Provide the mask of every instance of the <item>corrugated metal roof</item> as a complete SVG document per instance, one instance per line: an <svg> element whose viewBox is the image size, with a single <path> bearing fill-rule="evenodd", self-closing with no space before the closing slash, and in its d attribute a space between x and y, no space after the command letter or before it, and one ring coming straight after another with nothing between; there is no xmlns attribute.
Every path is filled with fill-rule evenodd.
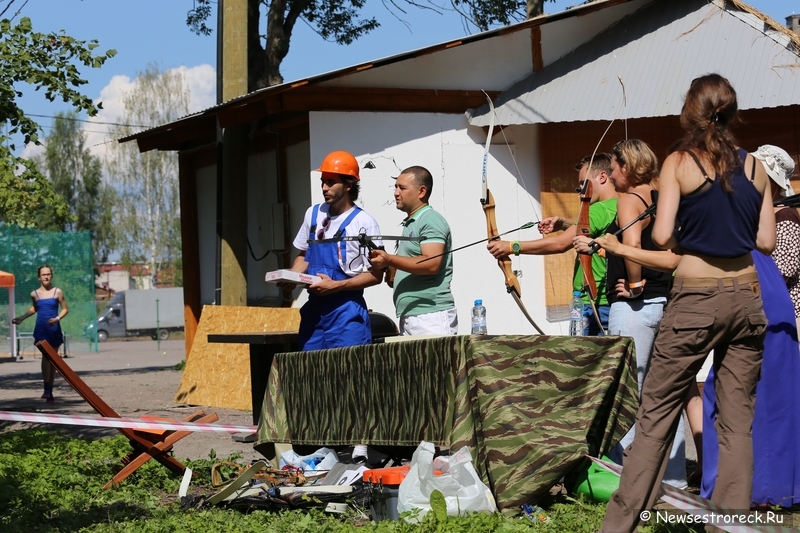
<svg viewBox="0 0 800 533"><path fill-rule="evenodd" d="M728 78L736 90L740 109L772 108L800 104L800 57L791 39L752 13L726 8L722 0L659 0L648 5L610 27L591 41L577 48L573 52L516 84L501 95L495 103L498 123L503 125L599 120L680 115L685 92L694 78L714 71ZM488 105L466 113L472 125L483 126L489 124ZM625 83L627 105L623 107L623 92L618 77Z"/></svg>

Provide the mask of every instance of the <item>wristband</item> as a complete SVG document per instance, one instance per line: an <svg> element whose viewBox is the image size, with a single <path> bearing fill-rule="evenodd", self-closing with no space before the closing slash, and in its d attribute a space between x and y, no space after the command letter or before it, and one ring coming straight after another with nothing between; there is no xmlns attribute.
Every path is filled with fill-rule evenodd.
<svg viewBox="0 0 800 533"><path fill-rule="evenodd" d="M512 241L510 244L510 249L512 253L516 256L520 256L521 247L520 243L517 239L516 241Z"/></svg>
<svg viewBox="0 0 800 533"><path fill-rule="evenodd" d="M647 280L642 280L638 282L628 282L628 286L632 289L637 288L644 288L646 281Z"/></svg>
<svg viewBox="0 0 800 533"><path fill-rule="evenodd" d="M56 316L55 318L57 322L60 322L60 316Z"/></svg>

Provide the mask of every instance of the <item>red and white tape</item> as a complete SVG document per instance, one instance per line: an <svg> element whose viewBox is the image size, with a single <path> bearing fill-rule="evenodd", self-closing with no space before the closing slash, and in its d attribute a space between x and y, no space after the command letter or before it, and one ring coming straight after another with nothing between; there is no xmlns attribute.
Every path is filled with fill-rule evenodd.
<svg viewBox="0 0 800 533"><path fill-rule="evenodd" d="M741 523L735 524L720 523L718 519L714 519L713 515L719 516L724 515L730 516L737 513L725 507L718 505L710 500L701 497L686 490L678 489L662 482L658 498L688 514L697 518L696 523L711 523L718 528L731 533L776 533L794 530L776 524L755 526ZM589 456L591 460L605 469L618 475L622 474L622 466Z"/></svg>
<svg viewBox="0 0 800 533"><path fill-rule="evenodd" d="M71 425L96 427L125 428L139 430L209 432L239 433L244 432L253 433L257 430L257 426L248 426L221 424L197 423L174 421L155 420L140 418L128 418L92 417L88 416L0 411L0 420L5 421Z"/></svg>

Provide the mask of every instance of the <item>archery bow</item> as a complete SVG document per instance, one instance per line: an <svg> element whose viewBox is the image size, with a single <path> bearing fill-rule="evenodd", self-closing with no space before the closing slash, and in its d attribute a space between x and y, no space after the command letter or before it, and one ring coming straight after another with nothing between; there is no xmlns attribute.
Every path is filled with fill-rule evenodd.
<svg viewBox="0 0 800 533"><path fill-rule="evenodd" d="M578 220L576 227L577 231L577 235L583 235L591 238L589 211L592 199L593 191L592 183L590 178L591 162L582 185L577 190L581 202ZM589 302L594 316L600 329L605 333L595 302L597 297L597 288L592 266L593 260L593 256L589 254L578 253L578 257L583 274L584 282L584 289L589 295Z"/></svg>
<svg viewBox="0 0 800 533"><path fill-rule="evenodd" d="M796 194L791 196L779 199L774 201L773 204L774 207L784 206L797 208L800 207L800 194Z"/></svg>
<svg viewBox="0 0 800 533"><path fill-rule="evenodd" d="M617 76L619 82L622 88L623 105L609 124L598 142L590 158L586 173L586 178L577 190L581 200L581 207L577 230L578 235L590 236L589 211L592 194L592 187L590 179L594 158L604 138L618 117L621 110L626 108L627 104L624 82L621 77ZM585 288L589 293L592 311L599 327L605 333L595 302L597 294L597 289L592 270L592 255L586 254L578 254L583 272L585 283ZM627 116L625 122L626 140L627 138Z"/></svg>
<svg viewBox="0 0 800 533"><path fill-rule="evenodd" d="M575 191L579 193L580 203L579 215L576 227L578 235L586 236L591 238L589 211L593 193L593 186L587 170L587 174L581 186ZM580 254L579 252L578 257L583 271L585 282L585 288L589 294L593 302L597 297L597 289L596 282L593 275L592 262L592 256L588 254Z"/></svg>
<svg viewBox="0 0 800 533"><path fill-rule="evenodd" d="M492 99L484 92L490 111L490 123L483 157L482 170L482 196L480 200L485 215L487 227L487 239L492 240L499 235L496 221L495 210L496 205L492 193L488 188L487 173L488 158L494 126L495 112ZM546 335L536 323L530 315L521 299L521 287L517 275L512 271L510 258L506 258L497 261L498 265L503 273L507 292L511 295L526 318L539 334Z"/></svg>

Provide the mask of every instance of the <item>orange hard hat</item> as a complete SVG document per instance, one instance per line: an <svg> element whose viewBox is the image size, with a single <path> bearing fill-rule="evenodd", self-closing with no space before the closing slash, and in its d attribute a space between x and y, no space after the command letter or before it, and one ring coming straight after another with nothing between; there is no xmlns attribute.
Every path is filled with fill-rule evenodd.
<svg viewBox="0 0 800 533"><path fill-rule="evenodd" d="M339 174L351 176L357 180L360 180L358 163L354 156L350 153L345 151L333 151L326 156L317 170L323 172Z"/></svg>

